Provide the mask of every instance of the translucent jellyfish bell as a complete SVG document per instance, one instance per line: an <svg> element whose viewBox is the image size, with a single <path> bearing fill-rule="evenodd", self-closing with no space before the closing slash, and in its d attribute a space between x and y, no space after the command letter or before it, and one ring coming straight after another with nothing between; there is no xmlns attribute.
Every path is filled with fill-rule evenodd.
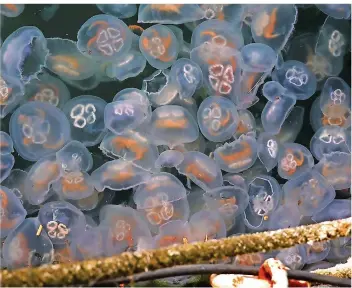
<svg viewBox="0 0 352 288"><path fill-rule="evenodd" d="M79 171L88 171L92 168L93 164L93 158L88 150L81 142L75 141L71 141L66 144L63 148L56 153L56 162L60 165L62 170L66 172Z"/></svg>
<svg viewBox="0 0 352 288"><path fill-rule="evenodd" d="M203 196L208 207L212 210L213 209L219 213L225 221L227 230L230 230L235 224L235 217L243 213L247 206L249 202L249 198L247 192L238 187L234 186L225 186L206 191Z"/></svg>
<svg viewBox="0 0 352 288"><path fill-rule="evenodd" d="M105 100L100 97L89 95L83 95L74 98L67 102L63 108L63 111L69 120L71 128L71 138L74 140L80 141L82 144L88 147L93 146L100 143L106 132L106 129L104 123L104 109L107 104Z"/></svg>
<svg viewBox="0 0 352 288"><path fill-rule="evenodd" d="M259 87L270 73L274 66L277 62L278 57L276 52L269 46L261 43L252 43L245 46L241 49L242 66L241 93L237 96L236 101L237 106L243 108L247 108L255 104L259 100L256 95Z"/></svg>
<svg viewBox="0 0 352 288"><path fill-rule="evenodd" d="M60 110L52 105L36 101L32 101L20 106L12 115L10 121L10 133L14 143L17 152L25 159L31 161L36 161L43 157L51 154L62 148L70 138L71 132L69 123L64 113Z"/></svg>
<svg viewBox="0 0 352 288"><path fill-rule="evenodd" d="M39 29L33 26L25 26L18 29L6 38L1 48L1 70L8 75L17 78L24 84L37 77L36 76L41 70L45 63L48 53L47 44L47 40Z"/></svg>
<svg viewBox="0 0 352 288"><path fill-rule="evenodd" d="M20 201L12 191L6 187L0 185L0 201L1 207L0 205L1 215L1 236L0 238L4 238L19 225L23 222L27 214L27 213Z"/></svg>
<svg viewBox="0 0 352 288"><path fill-rule="evenodd" d="M192 238L193 241L206 241L214 239L220 239L226 237L226 227L225 223L220 214L214 211L202 210L190 216L189 224L191 228Z"/></svg>
<svg viewBox="0 0 352 288"><path fill-rule="evenodd" d="M138 23L151 23L174 24L180 24L195 21L203 18L204 14L203 10L196 4L141 4L138 11Z"/></svg>
<svg viewBox="0 0 352 288"><path fill-rule="evenodd" d="M348 4L316 4L317 8L327 15L334 18L339 19L346 19L350 18L351 12L351 6Z"/></svg>
<svg viewBox="0 0 352 288"><path fill-rule="evenodd" d="M326 258L330 250L331 245L329 241L322 241L320 242L315 242L311 244L305 244L303 245L305 249L306 257L307 258L306 263L309 264L318 262Z"/></svg>
<svg viewBox="0 0 352 288"><path fill-rule="evenodd" d="M39 228L40 224L37 218L27 218L17 228L8 235L2 248L3 257L8 269L13 269L27 267L36 267L45 264L51 264L54 256L53 245L49 238L44 232L39 235L36 235Z"/></svg>
<svg viewBox="0 0 352 288"><path fill-rule="evenodd" d="M144 30L139 40L139 46L141 51L143 55L147 60L150 65L157 69L165 69L169 67L176 61L179 51L179 44L177 39L173 31L166 26L158 24L147 28L149 29Z"/></svg>
<svg viewBox="0 0 352 288"><path fill-rule="evenodd" d="M190 227L189 223L181 220L176 220L165 223L159 229L159 234L154 237L156 248L158 248L170 246L177 244L182 244L186 243L192 239L192 236Z"/></svg>
<svg viewBox="0 0 352 288"><path fill-rule="evenodd" d="M158 168L165 168L163 167L169 168L176 167L182 163L184 159L183 153L180 152L176 150L167 150L163 152L159 155L159 156L155 162L155 167Z"/></svg>
<svg viewBox="0 0 352 288"><path fill-rule="evenodd" d="M1 4L0 7L0 13L5 16L8 17L16 17L20 15L24 10L25 6L24 4Z"/></svg>
<svg viewBox="0 0 352 288"><path fill-rule="evenodd" d="M52 202L49 202L45 204L40 208L38 216L40 223L43 227L43 233L47 234L54 245L59 244L64 244L68 241L72 240L76 236L74 235L79 235L85 231L86 222L84 214L78 209L71 204L67 202L63 201L56 201Z"/></svg>
<svg viewBox="0 0 352 288"><path fill-rule="evenodd" d="M180 144L194 142L198 137L199 133L198 126L196 121L190 113L184 108L180 106L172 105L167 105L156 108L153 112L152 115L150 132L151 138L155 145L167 145L172 148Z"/></svg>
<svg viewBox="0 0 352 288"><path fill-rule="evenodd" d="M346 130L340 127L336 126L325 126L327 127L322 127L316 131L311 140L310 145L310 149L313 155L317 160L322 160L323 156L329 154L333 152L342 152L351 153L351 144L349 136L346 131Z"/></svg>
<svg viewBox="0 0 352 288"><path fill-rule="evenodd" d="M200 130L205 137L209 140L215 142L222 142L227 140L231 138L238 125L239 121L239 116L235 104L230 100L226 98L219 96L211 96L213 97L208 97L203 101L199 107L197 114L197 118Z"/></svg>
<svg viewBox="0 0 352 288"><path fill-rule="evenodd" d="M174 176L168 173L163 172L161 173L153 174L147 182L139 186L133 195L133 199L137 206L137 210L147 219L149 226L152 231L157 232L160 226L167 222L179 219L185 221L189 218L189 206L185 189L181 182Z"/></svg>
<svg viewBox="0 0 352 288"><path fill-rule="evenodd" d="M334 187L335 190L341 190L350 188L351 180L351 154L343 152L331 152L328 154L324 154L322 159L314 167L314 169L324 176L324 177L330 185Z"/></svg>
<svg viewBox="0 0 352 288"><path fill-rule="evenodd" d="M122 56L128 52L132 44L132 33L123 21L114 16L101 14L102 15L96 15L88 19L79 30L77 34L77 40L78 38L77 46L81 53L96 59L104 61L109 61Z"/></svg>
<svg viewBox="0 0 352 288"><path fill-rule="evenodd" d="M343 56L347 53L348 45L350 41L350 24L345 20L339 19L335 19L331 17L327 17L319 32L318 37L316 44L315 50L316 54L321 55L327 58L331 62L333 66L338 66L337 70L341 70L343 66Z"/></svg>
<svg viewBox="0 0 352 288"><path fill-rule="evenodd" d="M317 213L316 213L312 216L312 220L318 223L326 221L331 221L339 219L344 219L350 217L351 217L351 200L349 199L335 199L323 210Z"/></svg>
<svg viewBox="0 0 352 288"><path fill-rule="evenodd" d="M176 61L172 66L169 76L171 81L175 83L178 88L179 98L189 98L193 96L196 90L202 86L203 77L202 72L198 64L189 59L181 58Z"/></svg>
<svg viewBox="0 0 352 288"><path fill-rule="evenodd" d="M320 96L320 108L323 114L328 117L335 118L343 118L350 119L351 109L351 87L342 79L338 77L331 77L326 80Z"/></svg>
<svg viewBox="0 0 352 288"><path fill-rule="evenodd" d="M17 77L13 77L6 74L1 69L0 78L0 119L4 118L8 114L13 111L23 98L24 92L24 86L21 82Z"/></svg>
<svg viewBox="0 0 352 288"><path fill-rule="evenodd" d="M136 166L129 162L122 160L115 160L107 162L95 170L91 174L93 181L95 187L98 192L102 192L106 188L116 191L125 190L135 187L145 182L150 179L150 173L143 169Z"/></svg>
<svg viewBox="0 0 352 288"><path fill-rule="evenodd" d="M13 142L11 137L6 132L0 131L0 155L7 155L12 153L13 152L14 152L13 146Z"/></svg>
<svg viewBox="0 0 352 288"><path fill-rule="evenodd" d="M316 213L324 209L328 204L332 202L335 197L335 191L333 187L327 182L323 176L314 170L306 172L301 174L301 175L286 182L283 187L284 202L290 205L295 205L303 216L311 216Z"/></svg>
<svg viewBox="0 0 352 288"><path fill-rule="evenodd" d="M221 170L232 173L238 173L248 169L254 164L257 158L257 143L255 138L251 136L242 135L236 140L230 143L226 143L223 145L215 149L214 154L214 159L221 169Z"/></svg>
<svg viewBox="0 0 352 288"><path fill-rule="evenodd" d="M257 231L265 231L268 227L268 221L272 213L276 208L281 200L282 194L281 188L277 181L273 178L269 176L262 175L254 178L249 184L249 188L248 192L249 198L249 204L244 212L244 222L247 227L252 230Z"/></svg>
<svg viewBox="0 0 352 288"><path fill-rule="evenodd" d="M157 147L151 143L152 141L150 137L144 132L139 132L131 130L127 130L119 135L111 133L106 134L99 147L102 152L109 157L116 159L117 158L121 158L127 161L132 161L135 165L147 170L154 170L155 162L157 161L159 154Z"/></svg>
<svg viewBox="0 0 352 288"><path fill-rule="evenodd" d="M109 256L115 255L127 251L136 251L137 245L141 238L146 238L151 240L151 233L145 221L140 216L137 211L131 208L120 205L106 205L101 209L99 217L100 221L100 226L107 227L109 230L109 234L107 238L107 243L105 249L105 253Z"/></svg>
<svg viewBox="0 0 352 288"><path fill-rule="evenodd" d="M252 136L255 137L256 135L256 121L253 115L249 110L245 109L240 109L242 110L238 110L239 120L237 128L234 133L232 138L236 139L240 137L240 136L244 134L248 136Z"/></svg>
<svg viewBox="0 0 352 288"><path fill-rule="evenodd" d="M263 89L263 93L265 97L269 100L265 106L261 114L261 121L265 131L271 133L275 135L279 133L282 125L296 103L296 99L294 95L290 93L287 93L287 90L277 82L273 81L269 81L264 84Z"/></svg>
<svg viewBox="0 0 352 288"><path fill-rule="evenodd" d="M200 152L192 151L184 153L184 161L180 165L176 167L178 172L186 176L205 191L219 187L223 186L223 180L221 171L219 167L215 161L204 154Z"/></svg>
<svg viewBox="0 0 352 288"><path fill-rule="evenodd" d="M295 143L286 143L281 146L279 151L278 160L278 173L282 178L287 179L292 179L310 170L314 165L314 160L311 153L305 146Z"/></svg>
<svg viewBox="0 0 352 288"><path fill-rule="evenodd" d="M195 48L205 43L205 42L218 44L219 42L223 46L228 47L234 49L240 50L244 43L243 40L242 34L239 28L233 26L228 22L224 20L207 20L198 25L194 30L192 34L191 45L192 48Z"/></svg>
<svg viewBox="0 0 352 288"><path fill-rule="evenodd" d="M278 259L287 267L294 270L301 270L306 263L307 259L304 247L301 245L296 245L296 246L286 249L282 249L276 256L277 260Z"/></svg>
<svg viewBox="0 0 352 288"><path fill-rule="evenodd" d="M151 117L151 109L149 105L136 101L132 99L126 100L121 100L117 100L106 105L104 112L104 119L105 127L111 131L116 134L120 134L130 129L134 129L140 126L144 122L148 121Z"/></svg>
<svg viewBox="0 0 352 288"><path fill-rule="evenodd" d="M15 163L15 159L13 155L9 154L5 154L7 155L1 155L0 160L0 182L1 182L7 178L10 174L13 167Z"/></svg>
<svg viewBox="0 0 352 288"><path fill-rule="evenodd" d="M137 8L136 4L96 4L97 8L106 14L112 15L120 19L129 18L133 16L137 13Z"/></svg>
<svg viewBox="0 0 352 288"><path fill-rule="evenodd" d="M60 178L60 167L56 161L56 155L50 155L52 156L45 157L37 161L30 169L28 173L25 183L26 196L30 204L38 205L42 203L50 197L50 193L49 192L52 185L55 182Z"/></svg>
<svg viewBox="0 0 352 288"><path fill-rule="evenodd" d="M257 151L259 160L261 161L266 168L268 172L272 170L277 165L278 161L278 156L280 148L280 143L277 138L273 134L265 132L262 132L257 139L258 149Z"/></svg>
<svg viewBox="0 0 352 288"><path fill-rule="evenodd" d="M251 24L252 36L255 42L265 44L271 47L276 51L280 51L284 47L288 40L294 28L294 24L296 23L297 15L297 8L292 4L287 5L266 5L255 14L252 19Z"/></svg>
<svg viewBox="0 0 352 288"><path fill-rule="evenodd" d="M209 95L216 96L223 96L235 101L240 89L240 81L241 61L239 52L235 49L226 46L226 41L219 42L206 42L192 50L190 54L190 59L199 65L203 73L204 86L207 88Z"/></svg>
<svg viewBox="0 0 352 288"><path fill-rule="evenodd" d="M62 108L67 101L71 98L70 93L66 85L59 79L54 77L47 73L37 75L39 79L34 79L29 82L25 87L25 95L22 101L23 103L29 101L36 101L45 102L60 108Z"/></svg>
<svg viewBox="0 0 352 288"><path fill-rule="evenodd" d="M301 62L293 60L285 61L280 68L276 68L272 74L272 79L280 83L287 91L291 93L295 96L297 100L305 100L311 97L315 93L317 86L317 81L315 76L308 67L308 66Z"/></svg>

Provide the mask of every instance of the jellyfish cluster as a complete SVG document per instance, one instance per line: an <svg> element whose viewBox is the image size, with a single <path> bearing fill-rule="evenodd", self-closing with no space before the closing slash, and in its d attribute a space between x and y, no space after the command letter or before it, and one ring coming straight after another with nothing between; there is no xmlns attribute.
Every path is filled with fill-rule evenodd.
<svg viewBox="0 0 352 288"><path fill-rule="evenodd" d="M316 5L314 12L326 19L317 31L301 34L295 32L298 14L305 8L290 4L259 5L135 4L96 4L96 15L84 20L75 38L48 37L36 26L21 26L1 42L0 64L0 172L1 268L13 269L111 256L127 251L137 251L200 241L210 241L236 235L279 229L349 217L351 213L351 81L340 75L351 46L350 5L334 4ZM230 259L236 265L260 266L267 258L276 257L291 269L313 270L345 261L350 254L351 237L331 241L306 244L267 253L246 254ZM0 11L3 17L19 17L28 8L19 4L1 4ZM57 5L45 5L39 16L50 25L61 8ZM119 84L115 93L99 92L99 86Z"/></svg>

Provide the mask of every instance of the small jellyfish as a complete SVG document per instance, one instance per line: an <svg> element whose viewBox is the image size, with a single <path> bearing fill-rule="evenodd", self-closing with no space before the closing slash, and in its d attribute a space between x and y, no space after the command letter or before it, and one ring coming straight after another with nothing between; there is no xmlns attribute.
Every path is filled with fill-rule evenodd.
<svg viewBox="0 0 352 288"><path fill-rule="evenodd" d="M346 263L351 254L351 237L343 237L330 241L331 245L331 248L329 253L325 260L327 260L337 264L342 263Z"/></svg>
<svg viewBox="0 0 352 288"><path fill-rule="evenodd" d="M223 185L223 179L221 171L219 167L215 161L203 153L194 151L184 153L184 160L180 165L176 167L179 173L186 176L202 189L206 191L210 189L214 189Z"/></svg>
<svg viewBox="0 0 352 288"><path fill-rule="evenodd" d="M137 5L135 4L96 4L97 8L102 12L116 17L120 19L129 18L134 16L137 12Z"/></svg>
<svg viewBox="0 0 352 288"><path fill-rule="evenodd" d="M60 6L59 4L48 4L50 5L45 5L43 9L41 10L40 11L40 16L43 20L47 22L51 20L55 15Z"/></svg>
<svg viewBox="0 0 352 288"><path fill-rule="evenodd" d="M121 205L106 205L101 209L99 217L100 221L100 227L108 227L109 232L105 249L105 255L110 256L115 255L127 251L136 251L138 243L142 238L146 241L150 241L152 240L150 231L145 221L141 217L138 212L130 207L126 207Z"/></svg>
<svg viewBox="0 0 352 288"><path fill-rule="evenodd" d="M58 78L54 77L47 73L43 73L38 75L38 79L34 79L29 82L25 87L25 94L22 101L24 103L28 101L36 101L45 102L53 105L59 108L63 108L64 104L71 98L70 93L66 85Z"/></svg>
<svg viewBox="0 0 352 288"><path fill-rule="evenodd" d="M329 77L325 83L321 93L319 102L321 111L326 117L331 118L345 119L350 123L351 111L351 87L342 79L338 77Z"/></svg>
<svg viewBox="0 0 352 288"><path fill-rule="evenodd" d="M138 89L134 88L126 88L121 90L114 96L114 97L112 101L113 102L117 101L132 100L140 103L145 105L146 106L150 105L149 99L148 98L146 94L142 91Z"/></svg>
<svg viewBox="0 0 352 288"><path fill-rule="evenodd" d="M297 9L294 4L284 5L266 5L258 11L253 17L251 22L251 26L252 36L255 42L265 44L271 47L276 51L280 51L285 45L290 37L297 19Z"/></svg>
<svg viewBox="0 0 352 288"><path fill-rule="evenodd" d="M28 175L25 181L25 185L26 197L29 203L34 205L38 205L42 203L46 200L51 196L51 188L53 183L60 179L60 165L56 161L56 155L52 155L40 159L29 169Z"/></svg>
<svg viewBox="0 0 352 288"><path fill-rule="evenodd" d="M255 162L257 158L257 143L255 138L251 136L243 135L236 140L230 143L226 143L223 145L215 149L214 154L214 159L221 169L221 170L232 173L238 173L246 170L252 166Z"/></svg>
<svg viewBox="0 0 352 288"><path fill-rule="evenodd" d="M78 41L77 44L78 49L84 54L97 60L108 61L121 57L129 51L132 45L132 33L123 21L114 16L101 14L102 15L95 15L87 20L78 31L77 36Z"/></svg>
<svg viewBox="0 0 352 288"><path fill-rule="evenodd" d="M277 165L280 146L281 145L276 136L270 133L266 132L261 132L257 140L258 148L257 152L259 160L262 162L268 172L272 170Z"/></svg>
<svg viewBox="0 0 352 288"><path fill-rule="evenodd" d="M240 53L235 49L227 47L225 42L214 42L206 42L192 50L190 54L190 59L199 65L203 73L204 86L207 88L209 95L216 96L223 96L235 101L240 89L240 78L241 64Z"/></svg>
<svg viewBox="0 0 352 288"><path fill-rule="evenodd" d="M327 15L334 18L339 19L349 19L351 14L351 6L348 4L315 4L317 8Z"/></svg>
<svg viewBox="0 0 352 288"><path fill-rule="evenodd" d="M222 142L228 140L232 137L238 126L239 122L239 116L235 104L230 100L226 98L219 96L212 96L206 98L199 107L197 114L197 118L200 130L205 137L207 139L214 142Z"/></svg>
<svg viewBox="0 0 352 288"><path fill-rule="evenodd" d="M314 165L314 160L309 150L304 146L300 144L294 143L286 143L281 146L277 160L278 160L278 173L281 178L288 179L296 178L298 176L310 170Z"/></svg>
<svg viewBox="0 0 352 288"><path fill-rule="evenodd" d="M106 133L106 129L104 123L104 109L107 104L105 100L99 97L88 95L83 95L74 98L67 102L63 108L63 111L69 120L71 128L71 139L79 141L87 147L95 146L96 144L100 143Z"/></svg>
<svg viewBox="0 0 352 288"><path fill-rule="evenodd" d="M153 107L157 107L171 104L178 96L179 90L178 92L178 87L177 83L173 82L170 76L170 71L166 69L167 70L158 70L148 77L143 79L142 90L147 96L153 106Z"/></svg>
<svg viewBox="0 0 352 288"><path fill-rule="evenodd" d="M15 163L15 159L13 155L11 154L1 155L0 153L0 183L6 179L10 174L13 167Z"/></svg>
<svg viewBox="0 0 352 288"><path fill-rule="evenodd" d="M102 152L109 157L116 159L116 158L120 158L127 161L131 161L137 166L142 168L146 170L154 170L154 165L158 158L159 154L157 147L150 142L152 142L150 138L147 134L143 132L139 132L131 130L126 130L126 131L118 135L111 133L106 134L99 147Z"/></svg>
<svg viewBox="0 0 352 288"><path fill-rule="evenodd" d="M304 246L300 245L297 245L291 248L283 249L277 254L275 258L279 259L285 266L292 270L301 270L306 263L307 259L305 251Z"/></svg>
<svg viewBox="0 0 352 288"><path fill-rule="evenodd" d="M102 199L103 195L94 190L93 194L87 197L80 199L76 200L68 199L65 200L72 204L79 209L86 212L91 211L97 208L98 205L100 200ZM85 215L86 217L87 219L87 215Z"/></svg>
<svg viewBox="0 0 352 288"><path fill-rule="evenodd" d="M63 171L66 172L83 171L87 172L92 168L93 164L93 158L89 151L81 142L77 141L71 141L66 144L63 148L56 152L56 161Z"/></svg>
<svg viewBox="0 0 352 288"><path fill-rule="evenodd" d="M272 80L276 81L282 85L286 89L288 93L292 93L297 100L306 100L310 98L315 92L317 87L317 81L315 75L311 71L306 64L295 60L290 60L285 62L278 68L276 68L272 74Z"/></svg>
<svg viewBox="0 0 352 288"><path fill-rule="evenodd" d="M252 230L257 231L262 231L267 230L269 221L271 221L271 216L272 212L276 209L278 205L281 200L282 194L281 188L277 181L273 177L261 175L254 178L249 184L248 197L249 195L249 203L247 207L244 212L244 222L247 227ZM277 220L275 218L273 221Z"/></svg>
<svg viewBox="0 0 352 288"><path fill-rule="evenodd" d="M284 197L283 198L284 202L297 207L303 216L311 216L316 213L323 210L326 206L334 200L336 194L334 189L327 181L323 176L314 170L312 170L307 172L303 173L297 177L290 180L286 182L282 188Z"/></svg>
<svg viewBox="0 0 352 288"><path fill-rule="evenodd" d="M18 79L24 84L26 84L36 77L44 65L48 54L47 41L43 34L37 27L31 26L24 26L15 31L6 38L1 48L1 72Z"/></svg>
<svg viewBox="0 0 352 288"><path fill-rule="evenodd" d="M184 160L184 156L183 153L176 150L167 150L163 152L162 152L159 156L155 162L155 166L157 169L162 168L170 168L179 166L183 161Z"/></svg>
<svg viewBox="0 0 352 288"><path fill-rule="evenodd" d="M1 69L0 76L0 120L6 116L15 109L22 99L25 91L24 86L21 82L17 77L13 77L6 74Z"/></svg>
<svg viewBox="0 0 352 288"><path fill-rule="evenodd" d="M53 189L57 194L65 199L69 199L76 200L84 199L94 194L94 184L91 176L87 173L83 171L76 170L71 172L66 172L62 175L58 181L53 184Z"/></svg>
<svg viewBox="0 0 352 288"><path fill-rule="evenodd" d="M237 186L225 186L206 191L203 195L208 208L211 210L214 210L218 212L224 220L228 231L235 225L235 217L243 213L249 203L249 197L246 191Z"/></svg>
<svg viewBox="0 0 352 288"><path fill-rule="evenodd" d="M106 188L116 191L125 190L135 187L149 180L151 176L149 172L132 164L132 162L128 162L120 159L107 162L92 172L91 176L95 187L98 192L102 192Z"/></svg>
<svg viewBox="0 0 352 288"><path fill-rule="evenodd" d="M28 191L25 187L26 180L28 176L28 173L22 170L18 169L12 169L9 175L1 184L11 190L20 201L27 212L28 215L32 214L38 211L39 210L39 206L30 204L27 197L28 193Z"/></svg>
<svg viewBox="0 0 352 288"><path fill-rule="evenodd" d="M335 190L341 190L350 188L351 184L351 154L343 152L330 152L329 154L325 154L321 160L313 168L320 173Z"/></svg>
<svg viewBox="0 0 352 288"><path fill-rule="evenodd" d="M344 63L343 58L347 51L350 41L350 25L347 20L335 19L331 17L327 17L319 32L318 37L316 44L315 50L316 54L327 58L331 62L333 66L338 66L334 69L341 71Z"/></svg>
<svg viewBox="0 0 352 288"><path fill-rule="evenodd" d="M24 4L1 4L0 7L0 13L5 16L8 17L16 17L20 15L24 10L25 6Z"/></svg>
<svg viewBox="0 0 352 288"><path fill-rule="evenodd" d="M195 48L200 46L206 42L208 43L212 43L233 49L240 50L244 43L241 31L238 27L234 27L228 22L224 20L207 20L198 25L194 30L192 34L191 44L191 48Z"/></svg>
<svg viewBox="0 0 352 288"><path fill-rule="evenodd" d="M190 112L184 108L180 106L174 105L165 105L155 109L152 114L150 131L151 139L155 145L166 145L172 148L180 144L189 143L194 141L198 138L199 134L198 126L196 121Z"/></svg>
<svg viewBox="0 0 352 288"><path fill-rule="evenodd" d="M276 52L269 46L264 44L258 43L252 43L242 47L241 51L242 65L241 93L237 96L236 101L236 105L243 109L252 106L259 100L256 95L259 87L269 75L271 71L278 61L278 57Z"/></svg>
<svg viewBox="0 0 352 288"><path fill-rule="evenodd" d="M62 78L66 82L70 84L74 83L74 81L79 81L83 80L90 81L91 77L95 74L97 68L97 64L89 58L84 55L79 51L77 47L76 42L68 39L54 38L47 38L49 54L46 60L46 67L52 72L56 74Z"/></svg>
<svg viewBox="0 0 352 288"><path fill-rule="evenodd" d="M321 242L314 242L311 244L305 244L303 245L305 250L306 256L306 264L310 264L318 262L326 258L330 250L330 245L331 245L329 241L323 241Z"/></svg>
<svg viewBox="0 0 352 288"><path fill-rule="evenodd" d="M140 4L138 12L138 23L151 23L174 24L181 24L199 20L204 17L204 13L202 9L196 4Z"/></svg>
<svg viewBox="0 0 352 288"><path fill-rule="evenodd" d="M350 138L346 130L340 127L336 126L325 126L327 127L322 127L317 130L313 136L310 143L310 149L313 155L317 160L321 160L324 156L333 152L340 152L351 153L351 143Z"/></svg>
<svg viewBox="0 0 352 288"><path fill-rule="evenodd" d="M181 98L191 98L194 94L196 90L202 86L203 77L201 69L198 64L189 59L181 58L176 61L172 66L169 75L171 81L176 84L180 99Z"/></svg>
<svg viewBox="0 0 352 288"><path fill-rule="evenodd" d="M237 139L238 138L242 135L244 134L248 136L252 136L255 137L256 135L256 121L253 115L250 111L245 109L240 109L242 110L238 110L239 120L237 128L234 134L233 133L233 138Z"/></svg>
<svg viewBox="0 0 352 288"><path fill-rule="evenodd" d="M263 89L263 95L269 100L265 106L261 114L261 120L264 130L275 135L279 133L282 126L285 120L291 111L294 106L296 102L296 98L294 94L290 93L282 86L277 82L273 81L269 81L264 84Z"/></svg>
<svg viewBox="0 0 352 288"><path fill-rule="evenodd" d="M38 229L40 229L40 224L37 218L27 218L18 227L7 236L2 249L3 257L8 269L14 269L26 267L37 267L44 264L52 264L54 253L53 245L48 236L44 233L37 234Z"/></svg>
<svg viewBox="0 0 352 288"><path fill-rule="evenodd" d="M118 135L123 133L128 130L138 128L142 123L147 122L151 119L152 115L150 105L143 103L140 101L132 99L124 100L117 100L107 104L104 111L104 119L105 127L112 132Z"/></svg>
<svg viewBox="0 0 352 288"><path fill-rule="evenodd" d="M63 244L74 239L75 235L81 235L85 230L86 222L84 214L78 209L71 204L67 202L63 201L53 201L45 204L40 208L38 216L40 223L43 227L43 233L47 234L54 245Z"/></svg>
<svg viewBox="0 0 352 288"><path fill-rule="evenodd" d="M133 196L133 199L136 204L138 210L148 222L150 229L155 233L157 232L159 227L165 223L175 220L181 220L186 221L189 216L189 207L186 190L181 182L173 175L162 171L161 173L153 174L148 181L138 187Z"/></svg>
<svg viewBox="0 0 352 288"><path fill-rule="evenodd" d="M70 139L71 131L69 122L64 113L53 105L36 101L32 101L20 106L12 115L10 121L10 134L14 142L15 149L22 158L31 161L36 161L43 157L51 154L62 148Z"/></svg>
<svg viewBox="0 0 352 288"><path fill-rule="evenodd" d="M6 155L10 154L14 152L13 146L13 142L11 137L6 132L0 131L0 155Z"/></svg>
<svg viewBox="0 0 352 288"><path fill-rule="evenodd" d="M164 69L168 68L176 61L179 51L179 46L178 41L175 35L171 29L163 25L158 24L154 25L143 31L142 35L140 36L139 43L140 50L150 65L157 69Z"/></svg>
<svg viewBox="0 0 352 288"><path fill-rule="evenodd" d="M324 210L320 210L322 211L316 213L312 216L312 220L318 223L326 221L331 221L339 219L343 219L351 217L351 200L349 199L334 199L330 204L326 206Z"/></svg>
<svg viewBox="0 0 352 288"><path fill-rule="evenodd" d="M267 227L268 230L275 230L295 227L299 225L301 217L301 213L297 206L289 201L287 201L287 203L278 206L275 210L271 212L270 217L268 220Z"/></svg>
<svg viewBox="0 0 352 288"><path fill-rule="evenodd" d="M156 248L168 247L177 244L182 244L189 243L192 238L191 229L189 223L181 220L174 220L164 224L159 228L159 232L154 238Z"/></svg>
<svg viewBox="0 0 352 288"><path fill-rule="evenodd" d="M72 240L69 247L73 258L80 261L88 259L99 258L105 256L104 251L106 248L106 244L108 236L108 228L103 226L99 226L97 227L93 227L85 231L81 234L75 236Z"/></svg>
<svg viewBox="0 0 352 288"><path fill-rule="evenodd" d="M4 186L0 186L0 228L1 234L0 238L2 239L8 236L11 231L12 231L22 223L26 217L27 213L19 199L16 196L13 191Z"/></svg>
<svg viewBox="0 0 352 288"><path fill-rule="evenodd" d="M226 238L226 227L225 223L220 214L215 211L202 210L190 216L189 224L191 228L192 241L202 241L206 242L207 240Z"/></svg>

